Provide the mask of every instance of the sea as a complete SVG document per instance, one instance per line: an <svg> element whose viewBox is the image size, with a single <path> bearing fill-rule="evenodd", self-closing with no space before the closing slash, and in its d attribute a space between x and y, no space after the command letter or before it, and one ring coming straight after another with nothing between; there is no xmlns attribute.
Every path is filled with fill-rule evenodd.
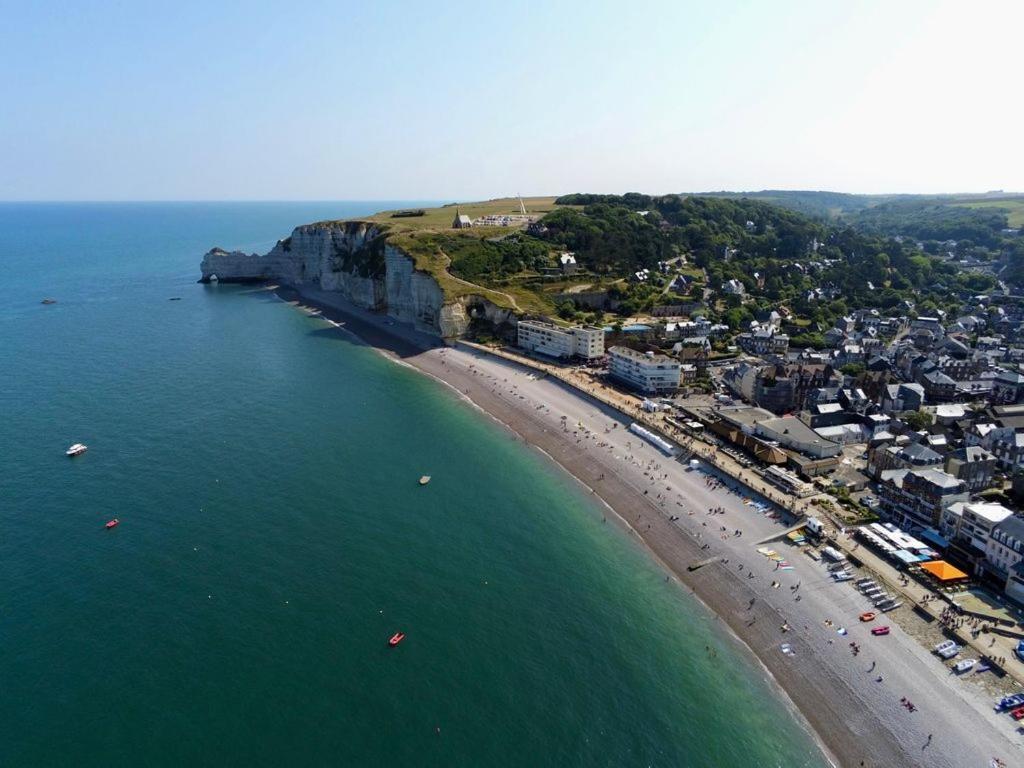
<svg viewBox="0 0 1024 768"><path fill-rule="evenodd" d="M602 512L556 467L435 381L398 364L257 286L197 285L201 256L212 246L263 252L301 223L363 215L407 201L325 203L3 203L0 215L0 766L705 766L717 768L825 766L824 756L749 654L618 526L602 524ZM75 441L88 444L88 453L69 460L63 451ZM386 642L398 630L407 636L395 649Z"/></svg>

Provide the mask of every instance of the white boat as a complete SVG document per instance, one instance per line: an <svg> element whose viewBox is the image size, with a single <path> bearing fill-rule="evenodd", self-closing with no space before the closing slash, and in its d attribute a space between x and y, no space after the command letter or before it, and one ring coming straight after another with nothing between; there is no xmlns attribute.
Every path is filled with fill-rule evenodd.
<svg viewBox="0 0 1024 768"><path fill-rule="evenodd" d="M968 671L974 667L976 663L976 659L964 659L954 664L954 669L958 675Z"/></svg>
<svg viewBox="0 0 1024 768"><path fill-rule="evenodd" d="M429 483L431 479L431 476L427 475L423 475L419 480L419 484L421 485L425 485Z"/></svg>
<svg viewBox="0 0 1024 768"><path fill-rule="evenodd" d="M85 444L75 443L69 447L66 451L66 456L71 457L77 456L86 452L88 448Z"/></svg>
<svg viewBox="0 0 1024 768"><path fill-rule="evenodd" d="M941 643L934 648L934 652L942 658L948 660L958 655L961 649L960 645L953 641L945 641L947 642Z"/></svg>

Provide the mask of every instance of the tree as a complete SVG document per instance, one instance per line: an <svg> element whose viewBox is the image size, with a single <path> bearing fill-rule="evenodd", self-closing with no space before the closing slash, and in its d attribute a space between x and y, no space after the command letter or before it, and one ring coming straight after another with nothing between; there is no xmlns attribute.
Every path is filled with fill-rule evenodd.
<svg viewBox="0 0 1024 768"><path fill-rule="evenodd" d="M865 371L865 365L862 363L849 363L840 367L840 371L844 374L855 378Z"/></svg>
<svg viewBox="0 0 1024 768"><path fill-rule="evenodd" d="M930 413L922 411L913 411L903 414L901 417L905 424L914 431L924 430L933 423L933 417Z"/></svg>

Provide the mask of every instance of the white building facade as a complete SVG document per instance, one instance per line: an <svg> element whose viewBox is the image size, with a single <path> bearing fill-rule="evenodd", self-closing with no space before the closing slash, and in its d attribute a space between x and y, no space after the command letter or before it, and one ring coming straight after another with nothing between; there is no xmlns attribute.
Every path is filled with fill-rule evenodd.
<svg viewBox="0 0 1024 768"><path fill-rule="evenodd" d="M569 327L561 327L551 323L532 320L523 320L517 324L517 343L521 348L556 358L565 359L576 357L595 359L604 356L604 329L589 326Z"/></svg>
<svg viewBox="0 0 1024 768"><path fill-rule="evenodd" d="M681 365L679 361L664 355L640 352L629 348L616 346L609 349L609 376L631 388L645 394L656 394L678 390L680 383Z"/></svg>

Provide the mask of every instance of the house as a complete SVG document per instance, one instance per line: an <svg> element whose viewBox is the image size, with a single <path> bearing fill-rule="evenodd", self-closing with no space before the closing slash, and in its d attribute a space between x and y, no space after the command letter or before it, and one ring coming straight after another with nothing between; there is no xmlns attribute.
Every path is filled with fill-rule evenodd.
<svg viewBox="0 0 1024 768"><path fill-rule="evenodd" d="M741 297L745 295L745 288L742 282L736 279L731 279L722 284L722 291L727 294L736 295Z"/></svg>
<svg viewBox="0 0 1024 768"><path fill-rule="evenodd" d="M559 255L559 265L563 274L570 275L576 274L579 268L575 254L571 252L564 252Z"/></svg>
<svg viewBox="0 0 1024 768"><path fill-rule="evenodd" d="M957 391L957 382L949 376L936 369L922 374L918 381L923 388L926 398L931 402L943 402L953 400Z"/></svg>
<svg viewBox="0 0 1024 768"><path fill-rule="evenodd" d="M921 316L911 321L910 326L911 331L922 330L928 331L935 337L940 337L944 334L944 330L940 320L936 317L931 317Z"/></svg>
<svg viewBox="0 0 1024 768"><path fill-rule="evenodd" d="M919 384L913 383L887 385L882 393L881 406L883 411L890 414L903 412L920 410L925 398L923 387Z"/></svg>
<svg viewBox="0 0 1024 768"><path fill-rule="evenodd" d="M736 338L736 342L739 347L748 353L761 356L770 354L783 355L789 350L789 335L776 333L771 325L765 328L760 328L750 333L741 334Z"/></svg>
<svg viewBox="0 0 1024 768"><path fill-rule="evenodd" d="M1017 404L1024 400L1024 376L1017 372L1001 369L994 378L990 397L993 403L1004 404Z"/></svg>
<svg viewBox="0 0 1024 768"><path fill-rule="evenodd" d="M880 479L884 471L900 469L923 469L931 467L939 467L943 464L941 455L927 446L920 443L911 443L901 446L897 445L877 446L868 452L867 474L874 479Z"/></svg>
<svg viewBox="0 0 1024 768"><path fill-rule="evenodd" d="M726 371L722 382L747 401L779 414L802 409L810 392L831 385L835 379L833 369L826 364L782 363L766 366L751 366L745 362Z"/></svg>
<svg viewBox="0 0 1024 768"><path fill-rule="evenodd" d="M997 464L996 457L980 446L964 446L948 454L945 461L945 471L951 475L964 482L971 493L976 493L986 489L990 486Z"/></svg>

